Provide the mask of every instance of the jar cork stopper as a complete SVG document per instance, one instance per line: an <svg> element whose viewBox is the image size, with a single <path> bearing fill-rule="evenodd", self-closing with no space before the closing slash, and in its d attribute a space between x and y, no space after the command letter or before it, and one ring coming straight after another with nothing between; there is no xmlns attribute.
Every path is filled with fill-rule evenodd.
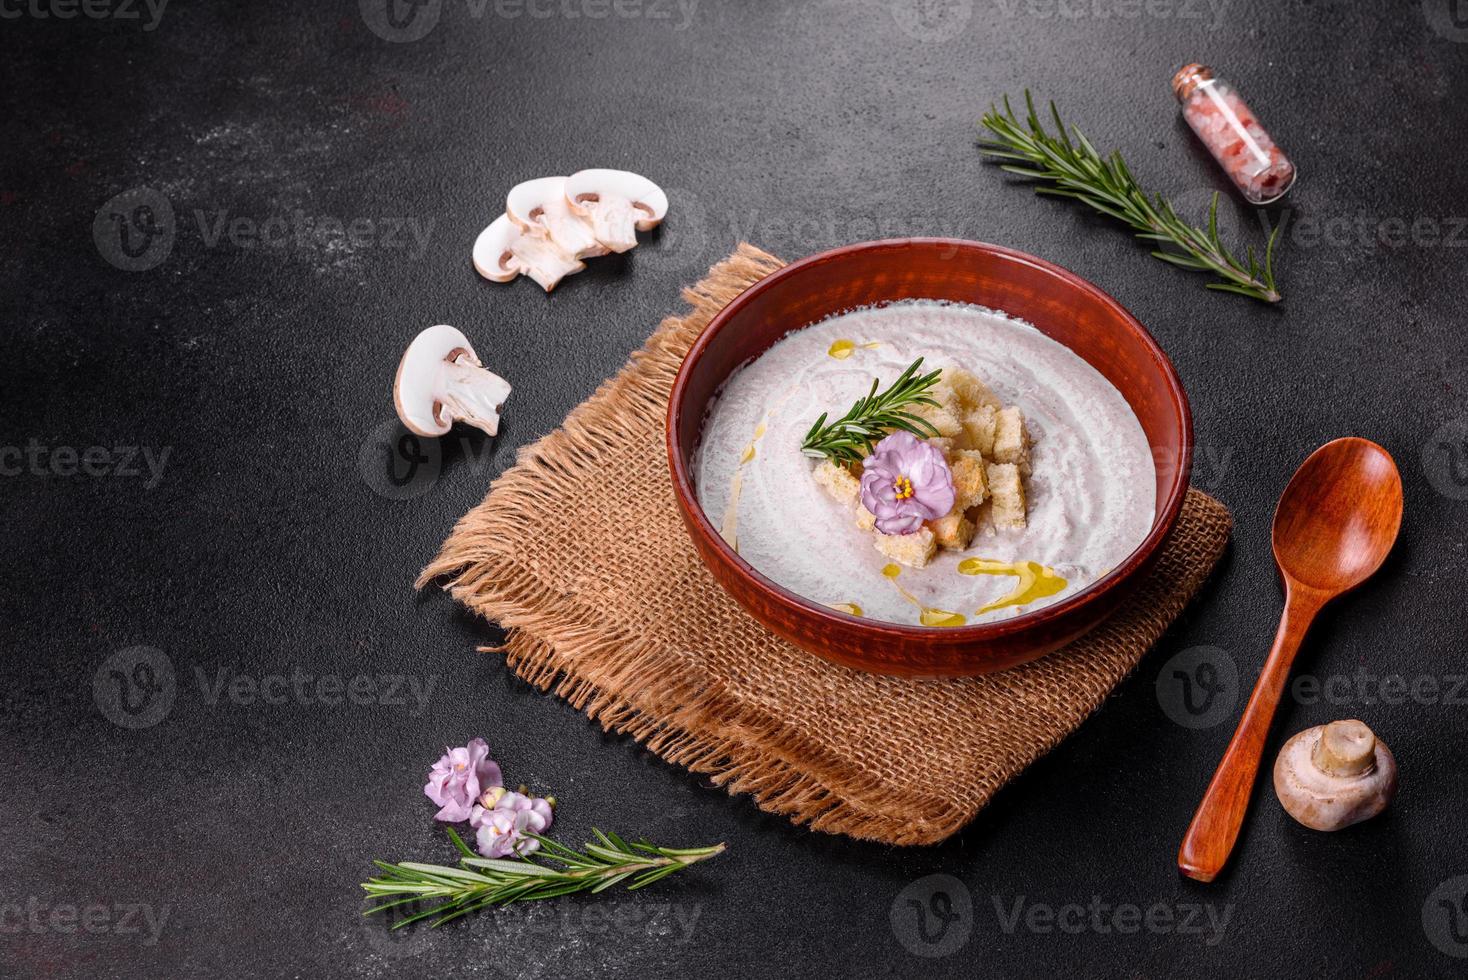
<svg viewBox="0 0 1468 980"><path fill-rule="evenodd" d="M1172 87L1178 102L1184 102L1200 84L1213 79L1214 75L1212 69L1208 66L1196 63L1191 63L1179 69L1172 78Z"/></svg>

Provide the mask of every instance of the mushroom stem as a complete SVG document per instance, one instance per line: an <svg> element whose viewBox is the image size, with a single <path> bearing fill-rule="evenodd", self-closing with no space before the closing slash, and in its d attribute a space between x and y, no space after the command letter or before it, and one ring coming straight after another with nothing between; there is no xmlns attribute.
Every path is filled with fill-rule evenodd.
<svg viewBox="0 0 1468 980"><path fill-rule="evenodd" d="M613 252L621 253L631 250L637 243L635 218L636 214L632 201L612 194L602 194L597 200L579 203L588 211L593 233L598 241Z"/></svg>
<svg viewBox="0 0 1468 980"><path fill-rule="evenodd" d="M506 200L506 212L512 221L526 232L544 234L568 256L577 259L606 254L608 250L597 241L589 222L571 210L565 195L566 176L555 176L525 181L512 188Z"/></svg>
<svg viewBox="0 0 1468 980"><path fill-rule="evenodd" d="M1367 772L1374 767L1376 739L1371 730L1363 723L1357 720L1343 720L1329 723L1322 730L1320 738L1312 753L1312 760L1316 767L1325 772L1337 776L1353 776Z"/></svg>
<svg viewBox="0 0 1468 980"><path fill-rule="evenodd" d="M1305 827L1332 832L1373 817L1386 807L1397 790L1397 763L1387 746L1363 723L1357 720L1344 720L1304 730L1287 740L1275 762L1274 789L1285 810Z"/></svg>
<svg viewBox="0 0 1468 980"><path fill-rule="evenodd" d="M550 237L543 234L525 234L511 242L509 250L517 262L521 272L528 275L548 292L554 289L561 279L584 269L584 263L562 251Z"/></svg>
<svg viewBox="0 0 1468 980"><path fill-rule="evenodd" d="M503 379L484 368L473 355L466 352L443 363L436 392L436 400L442 407L440 414L446 416L446 421L460 421L479 428L490 435L497 435L499 420L499 411L510 392L510 385Z"/></svg>
<svg viewBox="0 0 1468 980"><path fill-rule="evenodd" d="M647 231L657 226L666 214L668 206L666 193L646 177L626 171L603 169L588 169L576 173L565 179L563 190L569 211L588 220L598 243L614 252L626 252L637 245L636 231Z"/></svg>
<svg viewBox="0 0 1468 980"><path fill-rule="evenodd" d="M456 420L479 428L492 436L497 434L501 408L511 392L511 386L502 378L484 368L468 339L463 333L450 325L440 324L424 330L410 343L401 360L394 380L393 399L399 418L410 431L423 437L437 437L447 433Z"/></svg>

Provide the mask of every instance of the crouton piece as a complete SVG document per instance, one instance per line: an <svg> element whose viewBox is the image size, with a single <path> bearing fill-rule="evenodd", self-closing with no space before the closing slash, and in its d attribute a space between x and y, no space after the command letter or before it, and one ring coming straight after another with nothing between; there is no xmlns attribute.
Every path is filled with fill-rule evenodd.
<svg viewBox="0 0 1468 980"><path fill-rule="evenodd" d="M993 452L997 427L998 411L992 405L984 405L969 412L962 419L964 434L960 447L980 452L983 456L992 456Z"/></svg>
<svg viewBox="0 0 1468 980"><path fill-rule="evenodd" d="M951 457L950 467L955 493L957 509L961 511L981 504L989 495L984 462L981 454L975 451L959 451Z"/></svg>
<svg viewBox="0 0 1468 980"><path fill-rule="evenodd" d="M934 533L927 527L922 527L916 532L905 535L893 535L877 534L874 546L879 552L897 562L910 567L919 568L926 566L935 554L937 546Z"/></svg>
<svg viewBox="0 0 1468 980"><path fill-rule="evenodd" d="M858 501L860 490L860 482L853 474L843 467L828 459L820 462L813 471L813 475L818 485L824 488L829 495L839 503L853 505Z"/></svg>
<svg viewBox="0 0 1468 980"><path fill-rule="evenodd" d="M875 527L875 516L858 502L855 509L856 524L862 531L872 531Z"/></svg>
<svg viewBox="0 0 1468 980"><path fill-rule="evenodd" d="M937 448L947 457L951 456L955 449L955 439L946 437L930 437L926 441Z"/></svg>
<svg viewBox="0 0 1468 980"><path fill-rule="evenodd" d="M943 373L941 380L953 391L961 409L970 412L980 407L987 406L998 409L1001 403L988 386L976 376L961 368L946 368Z"/></svg>
<svg viewBox="0 0 1468 980"><path fill-rule="evenodd" d="M973 539L976 529L974 523L966 516L962 508L957 508L944 517L928 522L927 527L931 528L938 546L948 550L960 551L967 548Z"/></svg>
<svg viewBox="0 0 1468 980"><path fill-rule="evenodd" d="M991 463L985 468L990 496L990 516L995 528L1022 528L1026 526L1026 504L1023 486L1018 466L1012 463Z"/></svg>
<svg viewBox="0 0 1468 980"><path fill-rule="evenodd" d="M959 436L963 431L963 423L952 407L944 405L935 406L929 405L920 405L912 408L911 413L931 424L937 430L939 437L952 438Z"/></svg>
<svg viewBox="0 0 1468 980"><path fill-rule="evenodd" d="M1030 471L1029 441L1023 417L1019 409L1012 405L998 413L992 457L996 462L1016 465L1022 475Z"/></svg>
<svg viewBox="0 0 1468 980"><path fill-rule="evenodd" d="M957 368L941 368L942 373L939 378L927 391L927 396L938 402L941 407L955 413L961 411L960 399L957 392L949 379L952 372Z"/></svg>

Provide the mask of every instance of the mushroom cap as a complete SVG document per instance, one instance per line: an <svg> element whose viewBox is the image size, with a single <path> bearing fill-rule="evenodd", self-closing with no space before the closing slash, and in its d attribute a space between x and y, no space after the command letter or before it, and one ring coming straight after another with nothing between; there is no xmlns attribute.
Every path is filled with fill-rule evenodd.
<svg viewBox="0 0 1468 980"><path fill-rule="evenodd" d="M538 212L554 208L567 208L565 192L566 176L553 176L524 181L514 186L506 197L506 213L511 221L524 230L534 229Z"/></svg>
<svg viewBox="0 0 1468 980"><path fill-rule="evenodd" d="M1361 721L1347 720L1307 729L1290 738L1281 749L1274 767L1274 788L1281 803L1294 819L1313 830L1334 831L1380 814L1394 796L1397 786L1397 764L1390 750Z"/></svg>
<svg viewBox="0 0 1468 980"><path fill-rule="evenodd" d="M650 179L629 171L609 169L588 169L577 172L566 179L565 196L573 210L581 213L585 211L584 202L596 199L603 194L621 197L631 201L640 213L635 225L638 230L647 231L657 226L667 214L668 200L664 191Z"/></svg>
<svg viewBox="0 0 1468 980"><path fill-rule="evenodd" d="M454 327L440 324L423 330L408 346L398 366L393 388L395 409L404 426L419 436L436 437L448 433L453 420L439 418L437 392L443 363L465 354L476 366L479 361L470 343L463 333Z"/></svg>
<svg viewBox="0 0 1468 980"><path fill-rule="evenodd" d="M510 246L521 234L521 230L506 214L502 214L480 233L473 246L472 259L475 268L484 278L497 282L507 282L516 278L520 273L518 266L514 264Z"/></svg>

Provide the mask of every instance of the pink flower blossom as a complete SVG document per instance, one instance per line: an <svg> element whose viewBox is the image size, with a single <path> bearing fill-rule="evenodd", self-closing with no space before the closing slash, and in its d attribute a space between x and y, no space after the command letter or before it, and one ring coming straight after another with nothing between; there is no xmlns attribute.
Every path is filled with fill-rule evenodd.
<svg viewBox="0 0 1468 980"><path fill-rule="evenodd" d="M530 833L543 834L552 824L552 808L546 799L530 797L516 792L507 792L500 796L492 809L481 805L474 805L469 818L470 825L478 832L476 838L479 852L485 857L500 858L513 853L522 857L539 849L540 842L526 835Z"/></svg>
<svg viewBox="0 0 1468 980"><path fill-rule="evenodd" d="M503 785L501 767L488 757L488 746L484 740L475 738L465 746L449 749L432 768L424 792L433 802L441 807L435 818L446 822L459 822L470 818L472 808L483 790Z"/></svg>
<svg viewBox="0 0 1468 980"><path fill-rule="evenodd" d="M951 511L955 502L955 492L949 467L941 449L899 429L878 442L873 453L864 460L861 482L861 503L876 519L875 526L882 534L901 535L917 532L925 521L941 518Z"/></svg>

